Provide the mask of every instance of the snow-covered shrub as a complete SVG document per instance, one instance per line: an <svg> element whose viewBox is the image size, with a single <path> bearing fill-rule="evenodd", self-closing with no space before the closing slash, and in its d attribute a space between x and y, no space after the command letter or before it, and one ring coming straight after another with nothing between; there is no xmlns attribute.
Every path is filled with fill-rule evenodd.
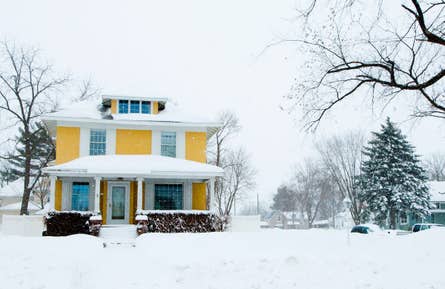
<svg viewBox="0 0 445 289"><path fill-rule="evenodd" d="M46 231L42 232L44 236L66 236L76 234L90 234L90 227L89 220L93 213L91 212L64 211L52 211L47 213L45 217Z"/></svg>
<svg viewBox="0 0 445 289"><path fill-rule="evenodd" d="M222 225L222 221L216 214L204 211L205 212L193 211L188 212L186 211L182 212L174 211L171 212L167 211L143 211L142 214L147 216L147 222L148 232L171 233L177 233L188 232L197 233L221 231Z"/></svg>

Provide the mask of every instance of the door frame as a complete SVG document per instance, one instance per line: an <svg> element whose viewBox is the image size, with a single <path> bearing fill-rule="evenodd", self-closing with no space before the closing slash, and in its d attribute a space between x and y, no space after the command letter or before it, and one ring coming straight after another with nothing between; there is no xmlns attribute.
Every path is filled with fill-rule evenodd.
<svg viewBox="0 0 445 289"><path fill-rule="evenodd" d="M108 182L107 206L107 224L113 225L114 224L128 224L129 222L129 216L130 210L129 206L130 196L130 182L128 181L115 181L111 182ZM112 190L113 186L125 187L125 212L124 219L122 220L112 220Z"/></svg>

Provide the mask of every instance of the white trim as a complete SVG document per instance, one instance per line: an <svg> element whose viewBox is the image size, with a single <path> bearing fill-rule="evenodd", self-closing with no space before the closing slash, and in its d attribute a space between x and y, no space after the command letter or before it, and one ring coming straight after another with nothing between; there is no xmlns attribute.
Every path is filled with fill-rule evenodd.
<svg viewBox="0 0 445 289"><path fill-rule="evenodd" d="M143 211L142 210L142 206L143 196L142 198L143 191L143 187L142 182L143 184L143 180L142 178L138 178L137 181L137 212Z"/></svg>
<svg viewBox="0 0 445 289"><path fill-rule="evenodd" d="M155 155L161 155L161 131L157 130L153 130L152 133L152 154Z"/></svg>
<svg viewBox="0 0 445 289"><path fill-rule="evenodd" d="M100 188L101 178L99 177L95 177L94 190L94 212L98 214L99 212L100 214Z"/></svg>
<svg viewBox="0 0 445 289"><path fill-rule="evenodd" d="M130 189L130 182L126 181L116 181L110 182L109 180L108 184L107 205L107 224L127 224L129 223L130 207L129 209ZM114 186L123 186L126 188L125 197L125 216L123 220L112 220L112 187Z"/></svg>
<svg viewBox="0 0 445 289"><path fill-rule="evenodd" d="M213 176L209 181L209 187L208 185L209 191L208 195L209 199L208 201L209 207L209 211L214 212L215 212L215 200L214 189L215 179Z"/></svg>
<svg viewBox="0 0 445 289"><path fill-rule="evenodd" d="M106 131L106 154L108 155L112 155L116 153L116 129L112 128L107 128Z"/></svg>
<svg viewBox="0 0 445 289"><path fill-rule="evenodd" d="M88 156L90 153L89 148L90 150L90 128L82 127L80 127L80 149L79 153L80 157L84 156Z"/></svg>
<svg viewBox="0 0 445 289"><path fill-rule="evenodd" d="M183 128L186 127L188 131L199 131L198 128L202 128L205 133L206 128L221 127L223 123L215 122L181 122L177 121L143 120L138 121L136 120L115 120L103 119L81 118L68 117L52 116L42 116L40 120L47 121L59 121L58 126L67 126L78 127L81 125L78 123L87 123L93 125L112 125L114 128L120 125L130 129L131 129L131 126L138 127L147 127L147 129L151 129L154 127L179 127Z"/></svg>
<svg viewBox="0 0 445 289"><path fill-rule="evenodd" d="M150 101L167 102L168 100L168 98L162 97L148 97L140 96L116 95L110 95L106 94L108 95L102 95L102 99L105 100L135 100L146 101Z"/></svg>
<svg viewBox="0 0 445 289"><path fill-rule="evenodd" d="M56 183L57 177L55 176L50 176L50 192L49 209L51 210L55 210L55 199Z"/></svg>
<svg viewBox="0 0 445 289"><path fill-rule="evenodd" d="M176 158L183 159L185 159L186 142L185 141L185 131L178 131L177 129L176 134Z"/></svg>

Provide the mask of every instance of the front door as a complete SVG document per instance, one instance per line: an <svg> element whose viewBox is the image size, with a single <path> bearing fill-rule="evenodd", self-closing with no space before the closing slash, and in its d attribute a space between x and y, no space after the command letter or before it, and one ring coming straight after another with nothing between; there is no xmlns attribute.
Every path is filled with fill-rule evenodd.
<svg viewBox="0 0 445 289"><path fill-rule="evenodd" d="M129 218L129 183L110 183L108 193L108 201L107 224L128 224Z"/></svg>

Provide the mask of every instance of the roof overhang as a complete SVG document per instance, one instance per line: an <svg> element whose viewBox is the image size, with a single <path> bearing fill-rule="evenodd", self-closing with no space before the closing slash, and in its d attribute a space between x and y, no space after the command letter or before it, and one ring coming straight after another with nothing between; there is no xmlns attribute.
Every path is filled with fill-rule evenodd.
<svg viewBox="0 0 445 289"><path fill-rule="evenodd" d="M102 100L116 99L117 100L135 100L148 101L152 101L167 102L168 100L168 98L162 97L155 97L137 96L123 95L105 94L107 95L102 95Z"/></svg>
<svg viewBox="0 0 445 289"><path fill-rule="evenodd" d="M51 135L55 135L55 129L57 125L57 122L69 122L81 124L88 124L109 125L126 127L127 126L132 126L149 128L158 127L171 127L173 123L175 127L186 128L206 128L207 134L207 138L209 138L215 134L219 129L223 125L218 122L186 122L164 121L160 120L156 121L150 120L130 120L100 119L82 118L62 117L46 116L42 116L41 119L46 125Z"/></svg>
<svg viewBox="0 0 445 289"><path fill-rule="evenodd" d="M208 179L214 177L223 176L224 172L221 168L212 165L181 159L151 155L105 155L101 156L90 156L82 157L60 165L44 168L43 172L49 175L64 177L96 177L119 178L161 178L169 179L173 178L178 179Z"/></svg>

